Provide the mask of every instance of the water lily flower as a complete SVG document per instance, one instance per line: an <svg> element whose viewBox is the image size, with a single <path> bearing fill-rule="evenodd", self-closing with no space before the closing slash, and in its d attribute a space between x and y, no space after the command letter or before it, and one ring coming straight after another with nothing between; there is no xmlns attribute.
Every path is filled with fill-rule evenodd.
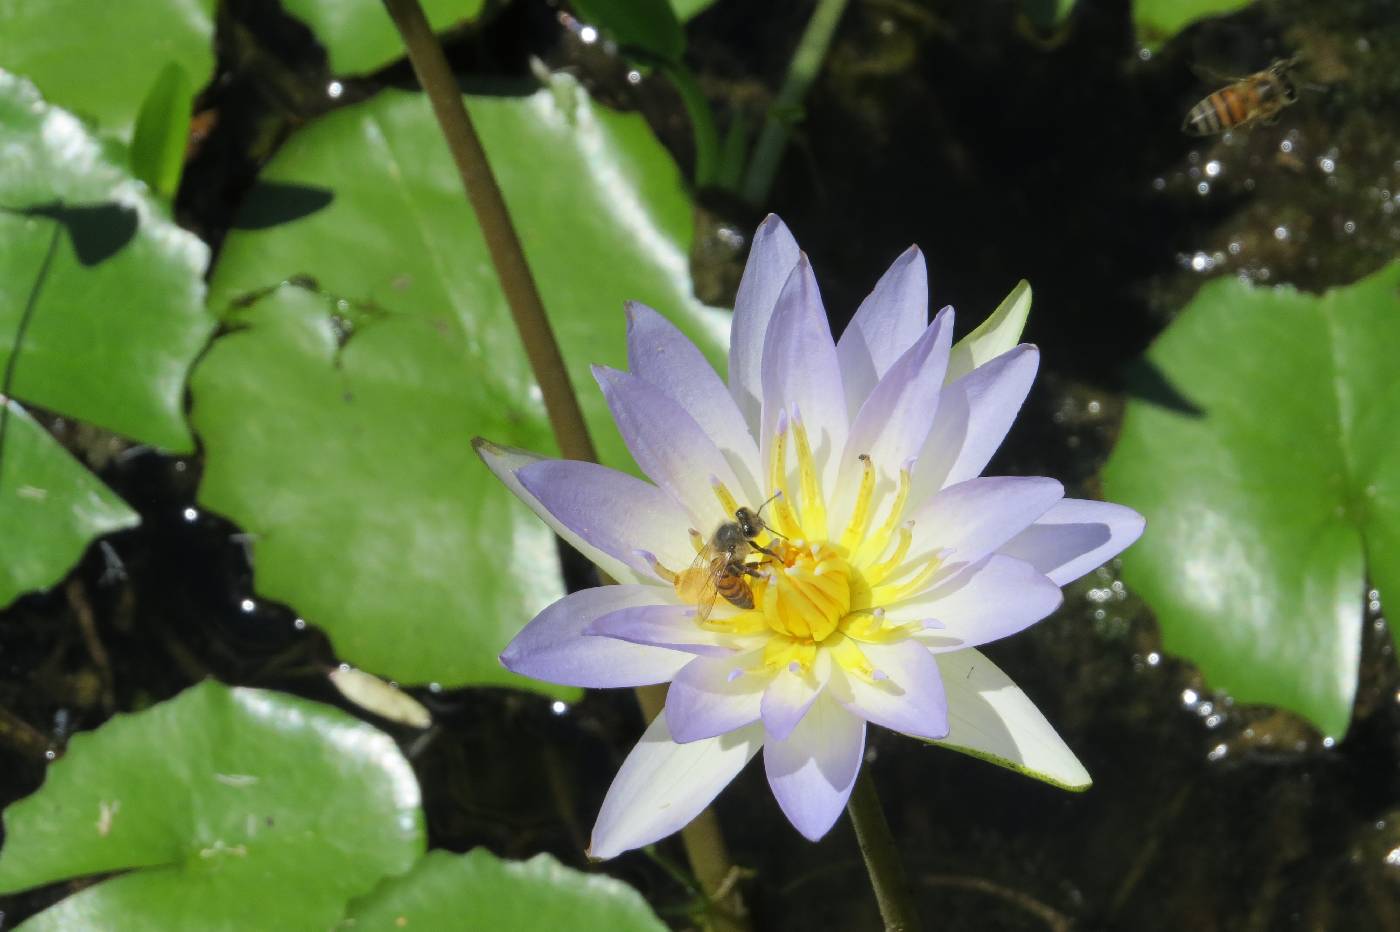
<svg viewBox="0 0 1400 932"><path fill-rule="evenodd" d="M628 306L628 372L596 367L595 374L630 452L651 483L592 463L550 460L480 441L477 448L491 469L559 534L619 584L572 593L546 608L512 641L500 658L513 671L545 681L592 688L670 683L667 700L611 784L594 828L590 855L604 859L673 834L700 813L759 751L776 801L793 825L808 839L822 838L842 812L862 763L868 723L962 750L1072 789L1088 786L1089 775L1031 701L976 648L1044 619L1061 603L1061 586L1104 563L1139 537L1144 519L1121 505L1064 498L1062 485L1049 478L980 476L1020 409L1038 367L1038 349L1017 342L1031 302L1025 282L976 331L952 347L953 311L948 307L928 322L926 266L916 247L899 257L860 307L839 341L833 341L811 266L782 222L771 215L758 229L736 299L726 384L682 333L649 307ZM719 598L691 566L719 527L762 505L760 528L728 559L698 568L738 590L738 599Z"/></svg>

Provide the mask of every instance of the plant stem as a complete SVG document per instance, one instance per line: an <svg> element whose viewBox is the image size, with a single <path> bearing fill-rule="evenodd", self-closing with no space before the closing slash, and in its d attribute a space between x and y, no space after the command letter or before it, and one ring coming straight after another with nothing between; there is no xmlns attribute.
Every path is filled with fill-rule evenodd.
<svg viewBox="0 0 1400 932"><path fill-rule="evenodd" d="M848 814L853 825L887 932L917 932L921 928L915 909L911 890L868 766L862 768L847 805Z"/></svg>
<svg viewBox="0 0 1400 932"><path fill-rule="evenodd" d="M740 195L752 205L761 206L766 199L780 165L783 153L805 96L820 70L832 40L834 32L847 4L847 0L819 0L796 49L783 84L769 109L763 128L753 150Z"/></svg>
<svg viewBox="0 0 1400 932"><path fill-rule="evenodd" d="M404 40L414 72L428 97L464 185L532 369L541 391L548 417L564 458L596 462L596 455L558 347L508 209L462 99L458 84L417 0L383 0Z"/></svg>
<svg viewBox="0 0 1400 932"><path fill-rule="evenodd" d="M717 181L720 152L719 137L712 111L693 73L681 62L659 62L659 68L673 84L690 119L694 142L695 153L694 182L697 189L712 185Z"/></svg>
<svg viewBox="0 0 1400 932"><path fill-rule="evenodd" d="M552 428L565 458L595 462L597 458L539 294L502 195L467 112L455 78L417 0L383 0L404 40L413 69L430 101L482 231L534 375L540 386ZM733 872L713 810L706 809L682 831L682 838L698 880L709 894L720 889ZM746 912L736 891L725 897L725 916L717 917L713 927L721 932L747 932ZM665 691L661 686L636 690L646 720L651 721L664 705Z"/></svg>

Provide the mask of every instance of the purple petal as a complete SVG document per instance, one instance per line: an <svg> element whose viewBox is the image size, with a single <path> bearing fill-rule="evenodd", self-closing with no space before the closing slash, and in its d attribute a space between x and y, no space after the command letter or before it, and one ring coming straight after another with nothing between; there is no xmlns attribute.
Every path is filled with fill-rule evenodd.
<svg viewBox="0 0 1400 932"><path fill-rule="evenodd" d="M754 437L723 382L697 347L663 316L645 305L630 301L627 306L628 326L628 364L633 373L657 387L684 408L721 450L743 486L743 499L755 501L761 490L758 450Z"/></svg>
<svg viewBox="0 0 1400 932"><path fill-rule="evenodd" d="M472 443L476 451L490 470L525 504L532 510L561 538L616 581L627 583L653 582L657 579L648 566L643 573L632 569L633 560L622 561L595 547L562 523L532 494L523 487L518 475L520 470L535 463L548 462L545 458L521 449L501 446L479 438Z"/></svg>
<svg viewBox="0 0 1400 932"><path fill-rule="evenodd" d="M770 786L782 811L803 836L812 841L821 839L840 816L859 772L865 745L865 722L845 710L827 695L813 705L786 740L780 741L769 740L764 746L764 764Z"/></svg>
<svg viewBox="0 0 1400 932"><path fill-rule="evenodd" d="M769 214L755 232L747 264L736 295L729 360L729 384L730 392L752 433L758 433L762 403L762 363L766 336L778 297L799 257L799 249L789 230L776 215Z"/></svg>
<svg viewBox="0 0 1400 932"><path fill-rule="evenodd" d="M590 688L632 687L667 682L693 658L683 652L601 637L586 636L583 631L600 617L619 610L657 603L664 593L658 586L617 585L588 589L567 595L540 612L511 642L501 654L501 663L514 672L547 682Z"/></svg>
<svg viewBox="0 0 1400 932"><path fill-rule="evenodd" d="M808 671L782 670L772 677L762 695L761 714L769 743L786 739L810 709L822 691L823 682Z"/></svg>
<svg viewBox="0 0 1400 932"><path fill-rule="evenodd" d="M686 510L690 518L687 525L707 533L731 517L722 506L713 489L712 480L717 479L738 495L744 492L724 455L707 434L680 405L638 376L595 365L593 371L625 442L640 468Z"/></svg>
<svg viewBox="0 0 1400 932"><path fill-rule="evenodd" d="M940 489L979 476L1004 439L1028 394L1037 370L1039 354L1034 346L1023 344L988 362L943 388L934 422L915 469L912 501L919 501Z"/></svg>
<svg viewBox="0 0 1400 932"><path fill-rule="evenodd" d="M636 644L649 645L697 654L721 657L733 655L733 637L706 630L697 623L695 606L653 604L645 606L622 609L599 617L584 630L584 634L619 639Z"/></svg>
<svg viewBox="0 0 1400 932"><path fill-rule="evenodd" d="M858 644L881 676L874 684L851 674L839 674L833 677L829 691L850 711L873 723L909 735L934 739L943 737L948 731L947 702L937 662L928 649L913 639L887 644Z"/></svg>
<svg viewBox="0 0 1400 932"><path fill-rule="evenodd" d="M1063 497L1063 487L1056 480L1040 477L980 477L941 490L912 513L914 542L912 559L919 559L941 549L949 552L942 559L945 565L973 563L990 554L1028 527Z"/></svg>
<svg viewBox="0 0 1400 932"><path fill-rule="evenodd" d="M702 811L760 749L764 740L761 725L755 724L736 732L683 744L675 743L667 728L665 714L658 715L623 764L608 791L594 827L588 855L595 859L606 859L656 841L681 829Z"/></svg>
<svg viewBox="0 0 1400 932"><path fill-rule="evenodd" d="M626 565L636 578L655 579L650 566L637 552L648 551L670 569L684 569L694 560L694 550L688 539L689 516L665 492L641 480L593 463L563 460L545 460L520 468L515 474L523 487L556 521L591 546Z"/></svg>
<svg viewBox="0 0 1400 932"><path fill-rule="evenodd" d="M869 395L852 424L841 467L838 489L848 490L841 502L835 526L840 528L849 515L862 468L859 458L862 454L869 455L879 475L893 489L903 466L923 445L939 402L953 329L953 313L946 308L894 365Z"/></svg>
<svg viewBox="0 0 1400 932"><path fill-rule="evenodd" d="M917 637L934 651L952 650L984 644L1018 632L1051 614L1062 602L1062 594L1058 586L1028 563L1000 554L993 554L915 599L887 608L886 617L896 623L933 618L942 624L941 628L928 630Z"/></svg>
<svg viewBox="0 0 1400 932"><path fill-rule="evenodd" d="M877 383L918 338L925 329L928 316L928 287L925 260L917 246L913 246L895 260L860 306L838 342L837 349L849 416L853 419Z"/></svg>
<svg viewBox="0 0 1400 932"><path fill-rule="evenodd" d="M744 727L758 720L761 700L768 677L754 673L751 659L740 657L721 658L701 657L693 658L675 677L667 693L665 712L667 723L674 740L683 743L712 737Z"/></svg>
<svg viewBox="0 0 1400 932"><path fill-rule="evenodd" d="M802 255L779 296L765 343L762 366L763 427L760 443L761 462L767 463L780 414L800 411L821 476L823 490L829 494L835 487L836 471L848 432L848 418L835 348L810 263Z"/></svg>
<svg viewBox="0 0 1400 932"><path fill-rule="evenodd" d="M1027 561L1058 585L1064 585L1105 563L1137 540L1144 530L1146 519L1131 509L1117 504L1087 500L1063 499L1000 549L1002 553Z"/></svg>

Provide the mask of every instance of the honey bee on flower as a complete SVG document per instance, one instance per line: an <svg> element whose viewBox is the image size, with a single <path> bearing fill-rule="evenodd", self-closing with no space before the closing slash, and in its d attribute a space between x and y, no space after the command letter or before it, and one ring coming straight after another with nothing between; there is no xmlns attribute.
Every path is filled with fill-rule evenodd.
<svg viewBox="0 0 1400 932"><path fill-rule="evenodd" d="M770 215L757 232L735 304L727 385L679 331L649 307L628 306L628 373L599 367L594 372L631 454L650 483L595 464L547 459L481 442L477 447L490 468L557 532L620 584L570 594L539 613L501 654L507 668L541 680L594 688L670 683L666 704L614 779L593 831L590 855L605 859L682 829L761 749L768 780L781 809L803 836L820 839L840 815L860 769L868 723L961 749L1070 788L1087 787L1089 775L1033 704L976 647L1027 628L1061 604L1060 587L1113 557L1141 535L1143 519L1125 506L1064 498L1061 483L1043 477L981 477L1027 395L1039 361L1036 347L1017 343L1031 299L1024 282L985 323L954 347L951 308L927 320L927 280L922 254L913 248L894 261L837 342L831 335L811 266L781 221ZM688 569L710 548L706 571L725 596L714 600Z"/></svg>

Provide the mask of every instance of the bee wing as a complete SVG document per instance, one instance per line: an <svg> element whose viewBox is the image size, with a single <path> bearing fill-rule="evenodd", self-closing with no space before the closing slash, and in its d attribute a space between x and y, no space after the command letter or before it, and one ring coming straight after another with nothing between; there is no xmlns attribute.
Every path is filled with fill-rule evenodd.
<svg viewBox="0 0 1400 932"><path fill-rule="evenodd" d="M724 559L722 552L711 543L707 543L697 554L690 567L685 571L684 576L688 582L688 591L683 593L683 597L692 598L697 608L697 621L703 624L709 617L718 598L718 589L716 573Z"/></svg>

